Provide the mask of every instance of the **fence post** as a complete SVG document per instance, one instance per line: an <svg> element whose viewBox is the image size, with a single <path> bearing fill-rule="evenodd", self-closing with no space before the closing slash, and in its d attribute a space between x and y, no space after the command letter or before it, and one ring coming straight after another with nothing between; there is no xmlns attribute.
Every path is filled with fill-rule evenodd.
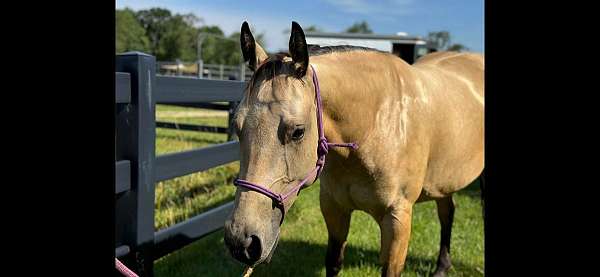
<svg viewBox="0 0 600 277"><path fill-rule="evenodd" d="M180 76L182 75L182 66L183 68L182 62L178 59L176 60L177 66L177 75Z"/></svg>
<svg viewBox="0 0 600 277"><path fill-rule="evenodd" d="M116 56L116 72L127 72L131 74L131 103L118 114L117 131L117 156L121 159L131 160L131 190L124 195L116 204L116 228L125 228L121 236L121 243L129 246L131 250L129 254L123 258L123 262L140 276L153 276L154 212L155 186L154 180L155 170L155 101L154 92L156 69L156 61L155 57L139 52L128 52Z"/></svg>
<svg viewBox="0 0 600 277"><path fill-rule="evenodd" d="M203 77L203 60L200 59L198 62L198 78L202 79Z"/></svg>
<svg viewBox="0 0 600 277"><path fill-rule="evenodd" d="M240 81L246 81L245 78L245 71L246 67L245 63L241 63L240 66Z"/></svg>
<svg viewBox="0 0 600 277"><path fill-rule="evenodd" d="M219 69L220 80L223 80L224 66L223 64L220 64Z"/></svg>

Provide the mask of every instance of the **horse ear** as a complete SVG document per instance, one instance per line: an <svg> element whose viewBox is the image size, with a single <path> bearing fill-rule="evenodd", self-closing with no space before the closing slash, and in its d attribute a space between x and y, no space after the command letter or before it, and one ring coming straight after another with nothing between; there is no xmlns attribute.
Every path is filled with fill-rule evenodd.
<svg viewBox="0 0 600 277"><path fill-rule="evenodd" d="M240 43L243 56L245 62L249 62L249 68L252 70L256 70L257 66L266 60L268 56L264 50L255 40L250 30L248 23L245 20L241 26Z"/></svg>
<svg viewBox="0 0 600 277"><path fill-rule="evenodd" d="M306 74L309 63L308 47L306 42L305 35L302 28L297 22L293 21L292 23L291 34L289 42L289 52L295 65L296 71L296 77L301 78Z"/></svg>

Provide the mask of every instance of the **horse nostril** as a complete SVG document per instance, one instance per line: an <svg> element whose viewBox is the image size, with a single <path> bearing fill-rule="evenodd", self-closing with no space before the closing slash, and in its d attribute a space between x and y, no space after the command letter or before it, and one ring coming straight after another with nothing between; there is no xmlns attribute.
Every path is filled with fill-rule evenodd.
<svg viewBox="0 0 600 277"><path fill-rule="evenodd" d="M246 241L247 243L248 244L244 245L246 249L245 250L246 258L252 263L253 263L259 260L261 256L262 252L262 247L260 239L257 236L253 235L249 237L248 237Z"/></svg>
<svg viewBox="0 0 600 277"><path fill-rule="evenodd" d="M246 237L245 241L242 244L243 248L246 249L251 245L253 238L252 240L252 236L248 236L250 237Z"/></svg>

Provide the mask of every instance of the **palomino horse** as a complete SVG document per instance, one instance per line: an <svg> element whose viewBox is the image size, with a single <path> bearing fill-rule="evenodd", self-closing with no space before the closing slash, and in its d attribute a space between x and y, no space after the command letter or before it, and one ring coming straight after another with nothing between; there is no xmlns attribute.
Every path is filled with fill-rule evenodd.
<svg viewBox="0 0 600 277"><path fill-rule="evenodd" d="M435 275L444 276L450 266L450 236L454 210L452 194L468 185L480 175L484 167L484 59L480 54L437 52L423 57L411 66L398 57L367 48L348 46L322 47L308 46L302 29L296 22L292 22L289 55L268 56L255 41L245 21L241 30L241 46L244 58L254 72L236 113L233 124L241 145L240 170L234 208L225 225L225 242L234 258L250 266L269 261L278 241L281 222L296 198L299 187L312 183L319 174L321 165L326 161L321 177L320 206L328 231L328 246L325 260L327 276L333 276L340 272L352 210L362 210L371 215L380 226L381 236L380 258L384 276L399 276L403 270L410 236L413 205L420 201L436 200L441 228L441 247ZM326 139L332 142L356 142L359 148L329 148Z"/></svg>

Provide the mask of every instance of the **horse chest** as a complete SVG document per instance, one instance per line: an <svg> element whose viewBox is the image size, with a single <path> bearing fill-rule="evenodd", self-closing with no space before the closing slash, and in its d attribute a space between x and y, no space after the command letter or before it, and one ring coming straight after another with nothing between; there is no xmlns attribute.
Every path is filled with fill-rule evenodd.
<svg viewBox="0 0 600 277"><path fill-rule="evenodd" d="M381 183L376 181L373 176L363 169L355 168L350 169L346 168L335 170L331 170L321 176L321 189L328 193L335 202L340 206L350 210L361 210L373 215L378 214L389 206L388 204L393 202L397 197L397 188L389 187L390 183Z"/></svg>
<svg viewBox="0 0 600 277"><path fill-rule="evenodd" d="M405 146L399 145L395 147L382 147L378 140L373 139L361 141L358 151L346 156L336 152L329 154L326 166L326 170L321 179L321 188L327 191L340 206L350 210L362 210L376 217L386 211L392 205L400 199L405 199L412 203L419 197L426 172L427 164L427 154L426 140L416 135L417 139L409 140L409 145ZM385 138L398 140L398 138Z"/></svg>

